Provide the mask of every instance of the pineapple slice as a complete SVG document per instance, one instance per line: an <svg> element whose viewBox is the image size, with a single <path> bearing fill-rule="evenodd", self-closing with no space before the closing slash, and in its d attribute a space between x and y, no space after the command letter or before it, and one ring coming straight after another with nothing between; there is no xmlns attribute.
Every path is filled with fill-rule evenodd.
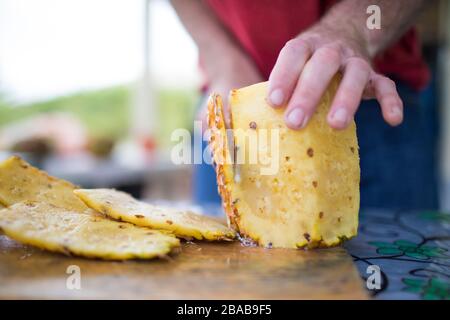
<svg viewBox="0 0 450 320"><path fill-rule="evenodd" d="M146 259L165 256L174 248L179 246L180 242L174 236L157 231L139 227L126 223L121 223L104 218L78 212L55 206L51 204L25 201L11 206L0 211L0 228L7 236L20 242L50 251L92 258L99 258L107 260Z"/></svg>
<svg viewBox="0 0 450 320"><path fill-rule="evenodd" d="M198 240L231 240L235 238L235 232L230 228L210 217L200 215L190 211L180 210L173 208L157 206L137 200L130 195L123 192L111 189L78 189L73 192L84 201L89 207L115 219L132 223L139 226L153 228L173 232L176 236L189 239L194 238Z"/></svg>
<svg viewBox="0 0 450 320"><path fill-rule="evenodd" d="M49 203L69 209L81 212L88 212L95 215L95 213L90 209L77 197L72 193L76 186L67 181L49 176L46 172L40 170L32 166L17 156L13 156L1 163L0 164L0 203L5 206L9 206L24 201L35 201Z"/></svg>
<svg viewBox="0 0 450 320"><path fill-rule="evenodd" d="M343 240L355 236L357 232L359 204L359 182L360 176L358 146L354 121L346 130L338 131L331 128L326 121L326 116L340 80L337 76L331 83L307 127L299 131L290 130L285 125L283 115L284 110L271 108L265 100L267 93L267 83L261 83L237 90L233 90L230 95L231 124L232 134L227 133L225 125L222 101L219 95L211 95L208 106L208 124L211 130L210 143L216 168L218 187L230 224L239 232L242 237L267 247L299 248L304 247L325 247L337 245Z"/></svg>
<svg viewBox="0 0 450 320"><path fill-rule="evenodd" d="M163 256L179 245L179 240L169 234L107 219L100 213L86 206L73 192L76 186L66 181L52 177L46 173L33 167L18 157L11 157L0 164L0 204L0 232L22 243L32 245L45 250L94 258L98 258L110 260L138 259L147 259Z"/></svg>

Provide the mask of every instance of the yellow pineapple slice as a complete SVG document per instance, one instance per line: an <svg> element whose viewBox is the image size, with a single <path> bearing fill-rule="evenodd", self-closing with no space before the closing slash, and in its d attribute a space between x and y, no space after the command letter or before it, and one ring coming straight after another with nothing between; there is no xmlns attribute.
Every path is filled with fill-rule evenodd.
<svg viewBox="0 0 450 320"><path fill-rule="evenodd" d="M111 220L61 208L51 204L34 202L21 202L0 211L0 229L9 237L19 242L50 251L92 258L98 258L108 260L147 259L165 256L174 248L179 246L179 240L172 235L153 230L142 228L126 223L121 223Z"/></svg>
<svg viewBox="0 0 450 320"><path fill-rule="evenodd" d="M17 156L13 156L1 163L0 164L0 202L5 206L9 206L24 201L35 201L49 203L68 209L82 212L87 211L94 214L80 199L72 193L76 186L67 181L50 176L45 172L38 169L32 166Z"/></svg>
<svg viewBox="0 0 450 320"><path fill-rule="evenodd" d="M139 226L148 227L173 232L176 236L189 239L194 238L198 240L231 240L236 236L234 231L213 218L200 215L190 211L181 210L173 208L158 206L140 201L123 192L111 189L78 189L73 192L78 196L90 207L112 218L132 223Z"/></svg>
<svg viewBox="0 0 450 320"><path fill-rule="evenodd" d="M208 108L208 124L211 130L210 143L215 164L219 191L223 201L223 205L232 226L239 232L242 237L257 242L260 246L293 248L333 246L356 235L358 223L360 170L356 129L354 122L346 129L341 131L334 130L327 124L326 116L339 83L338 76L330 84L309 124L300 131L289 130L284 123L283 110L270 107L265 100L268 84L262 83L232 91L230 95L231 124L232 134L226 132L221 96L215 95L210 96ZM230 164L230 159L235 161L236 165ZM259 160L251 162L252 157Z"/></svg>

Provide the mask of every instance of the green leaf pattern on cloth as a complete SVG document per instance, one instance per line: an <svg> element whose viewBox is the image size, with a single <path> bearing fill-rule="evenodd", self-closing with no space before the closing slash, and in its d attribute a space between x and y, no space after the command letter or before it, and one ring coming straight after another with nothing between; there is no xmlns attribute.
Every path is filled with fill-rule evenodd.
<svg viewBox="0 0 450 320"><path fill-rule="evenodd" d="M370 241L369 244L373 246L377 247L377 253L381 255L402 255L406 256L410 258L421 260L427 260L431 258L446 258L447 249L442 248L435 246L422 245L418 244L405 240L398 240L391 243L386 242Z"/></svg>
<svg viewBox="0 0 450 320"><path fill-rule="evenodd" d="M423 299L428 300L450 300L450 282L434 277L430 277L432 278L426 279L403 278L402 282L406 285L403 290L409 292L416 293L420 294Z"/></svg>

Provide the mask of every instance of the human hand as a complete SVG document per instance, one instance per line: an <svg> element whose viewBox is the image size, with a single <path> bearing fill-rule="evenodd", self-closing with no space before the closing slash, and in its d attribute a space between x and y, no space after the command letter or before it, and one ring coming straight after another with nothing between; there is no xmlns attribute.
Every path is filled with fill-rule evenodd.
<svg viewBox="0 0 450 320"><path fill-rule="evenodd" d="M209 87L209 92L220 94L222 98L227 126L229 122L228 95L232 89L236 89L264 81L256 67L249 58L238 52L229 52L225 61L216 62L220 65L218 71L211 77ZM205 103L198 112L196 119L202 121L202 127L207 129L207 104Z"/></svg>
<svg viewBox="0 0 450 320"><path fill-rule="evenodd" d="M392 126L399 125L403 119L403 104L396 89L395 83L390 79L375 72L370 63L370 57L365 39L352 28L345 30L336 28L333 24L320 23L292 40L288 41L281 51L269 79L269 86L268 101L274 107L286 106L285 115L285 121L287 126L292 129L300 129L306 126L333 76L339 71L343 73L343 78L332 103L327 119L330 126L336 129L344 129L350 124L362 99L376 98L380 104L384 120Z"/></svg>

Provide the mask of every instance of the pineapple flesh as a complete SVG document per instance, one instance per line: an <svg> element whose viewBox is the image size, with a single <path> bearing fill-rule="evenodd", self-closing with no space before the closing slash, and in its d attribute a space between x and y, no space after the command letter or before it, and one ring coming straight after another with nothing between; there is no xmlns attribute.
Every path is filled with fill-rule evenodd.
<svg viewBox="0 0 450 320"><path fill-rule="evenodd" d="M171 252L173 248L179 247L180 241L172 235L149 229L138 227L128 223L120 223L106 218L98 217L46 203L39 202L25 201L13 205L0 211L0 229L9 237L24 244L31 245L44 250L72 255L109 260L144 259L148 259L165 256Z"/></svg>
<svg viewBox="0 0 450 320"><path fill-rule="evenodd" d="M42 171L32 166L17 156L13 156L0 163L0 204L6 207L24 201L35 201L49 203L76 211L93 213L78 197L72 193L76 186L67 181L53 177Z"/></svg>
<svg viewBox="0 0 450 320"><path fill-rule="evenodd" d="M235 237L235 232L220 222L211 217L200 215L188 210L181 210L165 206L159 206L137 200L130 195L126 193L112 189L77 189L73 192L88 206L95 210L115 219L128 222L138 226L146 227L173 232L176 236L187 239L208 240L212 241L227 240L233 240Z"/></svg>
<svg viewBox="0 0 450 320"><path fill-rule="evenodd" d="M283 109L275 109L269 106L265 100L268 86L265 82L232 91L230 95L230 125L233 132L227 134L221 97L214 94L210 97L208 108L208 124L211 131L210 142L216 169L218 187L229 222L239 233L241 237L266 247L299 248L327 247L337 245L343 241L356 235L358 223L360 171L356 127L354 122L345 130L334 130L327 124L326 117L340 80L337 76L330 84L309 124L303 130L295 131L287 128L284 122Z"/></svg>
<svg viewBox="0 0 450 320"><path fill-rule="evenodd" d="M114 221L103 216L103 214L88 207L74 193L76 186L66 181L51 176L27 163L18 157L12 157L0 163L0 234L4 234L16 241L50 251L108 260L147 259L165 256L175 248L179 247L180 241L174 236L165 232L139 227L131 224Z"/></svg>

